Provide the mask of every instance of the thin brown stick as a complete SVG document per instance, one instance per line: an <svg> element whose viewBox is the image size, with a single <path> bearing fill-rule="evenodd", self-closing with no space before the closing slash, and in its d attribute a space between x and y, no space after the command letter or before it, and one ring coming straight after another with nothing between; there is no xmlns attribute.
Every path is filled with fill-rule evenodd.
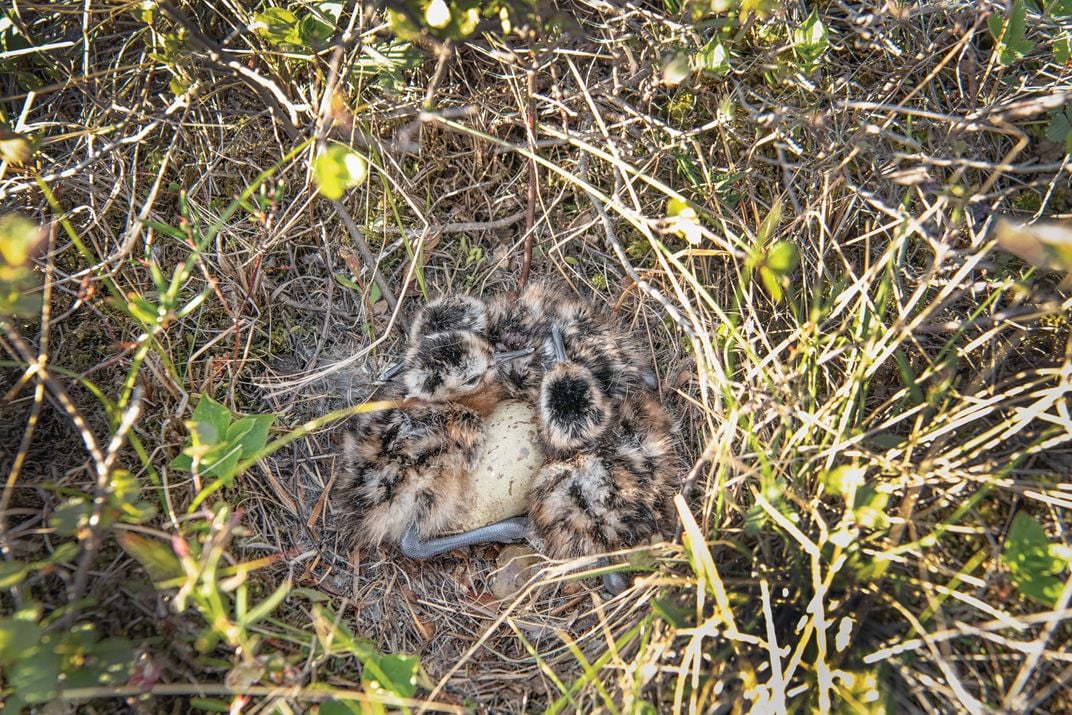
<svg viewBox="0 0 1072 715"><path fill-rule="evenodd" d="M44 383L39 380L35 386L32 406L15 459L4 485L3 491L0 495L0 553L7 558L10 554L10 545L7 539L7 512L13 492L30 447L43 403L44 397ZM50 336L51 299L54 265L53 251L59 222L53 222L49 228L41 312L41 333L39 341L39 353L43 356L47 356ZM29 377L32 368L28 368L23 377Z"/></svg>
<svg viewBox="0 0 1072 715"><path fill-rule="evenodd" d="M396 308L398 302L388 282L379 270L378 264L356 223L343 203L335 199L332 204L336 212L342 220L356 248L372 274L372 278L380 289L382 296L392 310Z"/></svg>
<svg viewBox="0 0 1072 715"><path fill-rule="evenodd" d="M537 169L535 160L533 156L536 150L535 123L536 119L535 96L535 68L530 66L526 71L527 102L525 126L527 143L530 154L528 161L528 188L524 238L523 259L518 285L519 291L527 285L531 268L534 234L537 193Z"/></svg>

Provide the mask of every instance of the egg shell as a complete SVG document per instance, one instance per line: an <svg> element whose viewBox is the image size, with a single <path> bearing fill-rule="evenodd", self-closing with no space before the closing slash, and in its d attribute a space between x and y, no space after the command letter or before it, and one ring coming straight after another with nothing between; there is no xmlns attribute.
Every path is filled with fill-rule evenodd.
<svg viewBox="0 0 1072 715"><path fill-rule="evenodd" d="M459 526L458 531L467 531L525 513L527 509L527 499L533 478L543 462L543 456L539 447L535 412L529 404L511 400L500 403L486 420L486 439L483 453L471 476L470 487L471 499L468 513Z"/></svg>

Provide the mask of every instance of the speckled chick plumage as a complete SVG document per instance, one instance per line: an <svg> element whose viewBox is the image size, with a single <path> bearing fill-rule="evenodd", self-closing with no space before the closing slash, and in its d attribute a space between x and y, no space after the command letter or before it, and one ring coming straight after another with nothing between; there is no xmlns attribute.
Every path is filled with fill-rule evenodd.
<svg viewBox="0 0 1072 715"><path fill-rule="evenodd" d="M529 499L529 516L533 531L545 553L556 558L570 558L629 547L642 543L658 532L676 488L677 467L674 444L674 423L655 394L645 389L633 390L613 401L599 379L584 366L569 360L555 364L541 382L538 416L541 441L550 459L536 475Z"/></svg>
<svg viewBox="0 0 1072 715"><path fill-rule="evenodd" d="M529 347L534 349L533 356L512 362L499 368L505 388L514 398L535 401L539 396L541 379L555 362L549 339L551 326L557 323L571 359L587 368L608 397L615 400L638 389L650 389L655 383L649 354L634 335L620 326L607 310L600 310L592 301L572 295L560 285L544 281L529 283L516 298L497 296L488 302L487 336L496 350L513 350Z"/></svg>
<svg viewBox="0 0 1072 715"><path fill-rule="evenodd" d="M466 514L470 474L479 460L484 443L485 417L498 401L497 377L494 373L492 347L480 331L485 320L482 302L465 296L438 299L421 309L415 320L401 376L386 389L388 397L400 399L397 407L368 415L353 432L346 435L334 496L342 535L348 544L373 546L386 542L398 543L412 526L423 539L453 527Z"/></svg>

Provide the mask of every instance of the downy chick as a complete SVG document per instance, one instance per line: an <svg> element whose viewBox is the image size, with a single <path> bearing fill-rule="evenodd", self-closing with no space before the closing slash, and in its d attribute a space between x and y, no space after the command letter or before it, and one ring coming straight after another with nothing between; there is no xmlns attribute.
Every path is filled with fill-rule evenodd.
<svg viewBox="0 0 1072 715"><path fill-rule="evenodd" d="M588 368L567 358L567 351L556 325L552 325L552 343L556 361L541 383L538 414L540 434L550 460L536 475L529 499L529 521L543 551L554 558L566 559L636 546L657 533L660 521L676 488L672 420L655 395L645 390L630 391L619 400L615 409L603 385ZM625 589L626 583L620 574L610 574L603 582L612 593Z"/></svg>
<svg viewBox="0 0 1072 715"><path fill-rule="evenodd" d="M507 296L497 296L488 302L487 336L497 350L514 350L527 347L534 349L533 356L516 361L500 369L507 391L518 399L537 400L544 373L554 364L554 351L550 340L551 324L557 325L570 358L590 371L608 397L617 400L636 390L655 389L655 377L645 353L636 337L619 326L610 316L603 313L590 301L567 294L561 287L546 281L530 283L515 300Z"/></svg>
<svg viewBox="0 0 1072 715"><path fill-rule="evenodd" d="M673 422L655 395L645 390L628 392L622 399L614 401L587 367L568 359L561 331L555 322L550 323L550 342L554 362L541 382L537 406L540 439L549 460L536 475L529 496L528 516L509 519L466 533L429 540L421 546L429 556L480 543L530 540L553 558L567 559L635 546L654 535L674 493ZM621 573L608 574L602 579L606 589L616 595L629 585Z"/></svg>
<svg viewBox="0 0 1072 715"><path fill-rule="evenodd" d="M386 541L400 544L404 554L423 558L422 540L452 527L467 511L469 474L477 463L484 441L484 419L501 397L495 367L502 362L525 355L530 351L508 354L494 354L487 340L471 330L449 330L427 334L414 333L403 364L401 380L394 390L401 399L399 406L368 416L354 433L347 434L334 498L344 539L350 545L378 545ZM426 308L417 324L439 326Z"/></svg>

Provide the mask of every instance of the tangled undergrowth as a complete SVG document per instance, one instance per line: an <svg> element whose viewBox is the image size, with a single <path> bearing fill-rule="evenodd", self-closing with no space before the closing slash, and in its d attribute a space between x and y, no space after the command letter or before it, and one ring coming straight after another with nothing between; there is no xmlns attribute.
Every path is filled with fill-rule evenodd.
<svg viewBox="0 0 1072 715"><path fill-rule="evenodd" d="M110 709L357 712L400 708L457 711L1070 711L1072 354L1065 240L1038 266L998 247L997 219L1056 220L1072 215L1072 7L1066 2L859 2L565 3L559 6L441 0L388 3L386 10L348 2L10 3L0 24L2 80L0 360L0 686L6 708L54 702ZM531 275L595 297L649 340L664 399L679 417L687 454L675 533L626 555L637 579L623 595L607 600L583 563L540 562L532 580L503 600L490 591L502 549L483 547L418 565L391 552L338 554L328 498L341 426L375 397L373 378L397 357L406 321L430 295L514 291Z"/></svg>

